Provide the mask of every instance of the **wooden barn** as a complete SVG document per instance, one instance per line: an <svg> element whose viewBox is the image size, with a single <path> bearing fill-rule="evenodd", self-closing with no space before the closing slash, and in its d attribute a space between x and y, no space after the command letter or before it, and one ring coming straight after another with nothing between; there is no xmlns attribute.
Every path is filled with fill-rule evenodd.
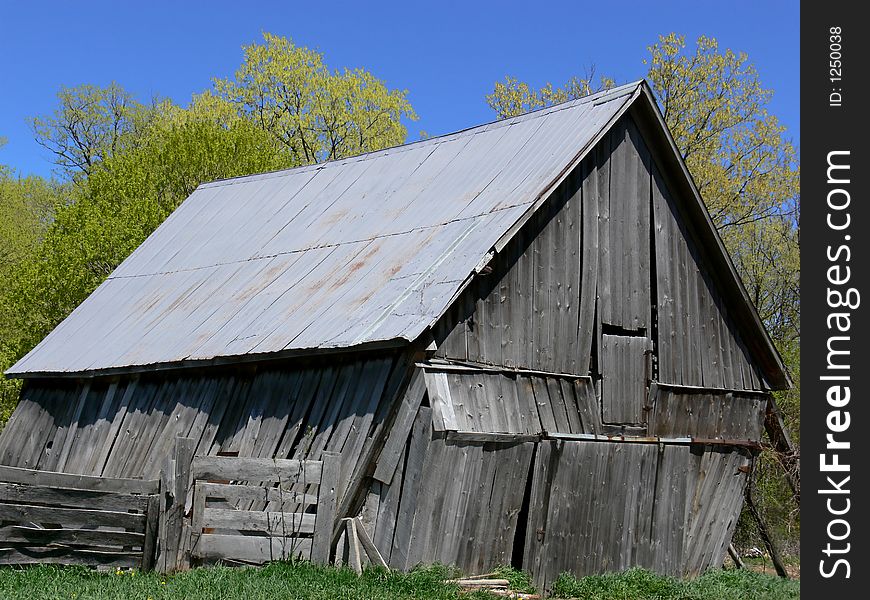
<svg viewBox="0 0 870 600"><path fill-rule="evenodd" d="M340 453L336 520L356 515L389 565L401 569L437 561L479 573L504 562L528 569L544 587L563 571L585 574L644 566L666 574L690 575L722 563L739 514L749 465L761 442L771 391L789 387L790 379L741 283L644 81L521 116L406 145L335 162L203 184L77 309L6 375L25 379L20 404L0 437L0 465L58 472L122 478L155 478L180 437L192 439L196 456L318 459L326 452Z"/></svg>

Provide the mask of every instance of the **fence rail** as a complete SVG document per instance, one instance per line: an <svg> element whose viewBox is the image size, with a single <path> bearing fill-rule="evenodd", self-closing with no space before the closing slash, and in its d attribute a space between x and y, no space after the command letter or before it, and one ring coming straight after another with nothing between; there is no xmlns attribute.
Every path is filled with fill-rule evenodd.
<svg viewBox="0 0 870 600"><path fill-rule="evenodd" d="M49 563L138 568L153 569L159 514L159 481L95 477L33 470L14 467L0 466L0 564L38 564Z"/></svg>
<svg viewBox="0 0 870 600"><path fill-rule="evenodd" d="M329 560L331 536L335 514L338 454L325 453L321 461L310 461L224 457L193 457L190 475L193 493L190 544L192 559L205 562L219 561L261 564L272 560L300 557L325 565Z"/></svg>
<svg viewBox="0 0 870 600"><path fill-rule="evenodd" d="M49 563L148 569L165 572L188 568L191 561L260 564L271 560L302 557L324 565L329 562L336 507L336 493L339 474L339 454L325 453L320 461L194 456L194 440L178 437L175 454L166 463L158 480L123 479L69 474L0 466L0 564L28 564Z"/></svg>

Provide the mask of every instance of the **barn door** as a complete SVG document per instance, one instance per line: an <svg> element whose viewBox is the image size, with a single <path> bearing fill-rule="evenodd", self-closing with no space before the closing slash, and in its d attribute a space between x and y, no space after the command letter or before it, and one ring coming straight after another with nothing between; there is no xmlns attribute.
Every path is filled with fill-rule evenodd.
<svg viewBox="0 0 870 600"><path fill-rule="evenodd" d="M625 424L642 424L648 422L648 387L651 379L652 355L652 340L643 335L611 335L603 334L602 339L601 366L602 378L602 418L604 423Z"/></svg>

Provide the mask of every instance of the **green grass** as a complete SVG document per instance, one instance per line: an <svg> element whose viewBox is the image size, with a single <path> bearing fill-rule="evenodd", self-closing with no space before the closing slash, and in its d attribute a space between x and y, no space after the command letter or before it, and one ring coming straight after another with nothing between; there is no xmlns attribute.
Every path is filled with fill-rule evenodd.
<svg viewBox="0 0 870 600"><path fill-rule="evenodd" d="M220 567L202 568L168 577L141 572L98 573L84 568L43 566L24 568L0 568L0 597L4 600L76 599L183 600L215 600L230 599L253 600L327 599L392 600L417 599L424 600L492 600L492 596L483 591L463 595L456 586L444 583L445 579L457 576L457 572L442 566L429 567L406 574L371 568L360 577L348 569L317 567L305 562L293 563L277 562L262 568L237 569ZM637 569L619 575L594 576L578 579L564 575L556 582L556 597L590 600L780 600L799 598L799 582L783 581L774 577L742 571L714 571L696 580L683 582ZM514 590L532 592L533 588L528 575L506 567L495 569L498 577L508 579Z"/></svg>
<svg viewBox="0 0 870 600"><path fill-rule="evenodd" d="M577 598L585 600L779 600L799 599L800 595L800 581L787 580L746 570L711 570L694 580L681 580L661 576L642 569L633 569L620 574L610 574L577 578L564 574L554 584L553 595L558 598Z"/></svg>
<svg viewBox="0 0 870 600"><path fill-rule="evenodd" d="M361 577L345 567L340 569L319 567L304 562L294 563L275 562L261 568L247 568L239 569L220 567L194 569L174 576L164 577L154 573L126 572L120 573L98 573L83 568L43 566L18 569L0 568L0 598L7 600L55 599L204 600L239 599L243 600L342 599L379 600L422 599L446 600L460 598L458 587L444 584L444 579L453 575L452 571L443 567L431 567L406 574L389 572L381 569L368 569ZM491 599L488 595L478 594L462 598Z"/></svg>

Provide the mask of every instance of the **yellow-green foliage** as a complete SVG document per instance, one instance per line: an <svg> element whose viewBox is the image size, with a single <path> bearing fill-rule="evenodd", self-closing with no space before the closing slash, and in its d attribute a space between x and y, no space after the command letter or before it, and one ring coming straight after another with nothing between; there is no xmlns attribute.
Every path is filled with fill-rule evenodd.
<svg viewBox="0 0 870 600"><path fill-rule="evenodd" d="M389 90L384 83L363 69L332 71L326 65L321 54L308 48L296 46L286 38L264 33L264 43L244 47L245 60L232 79L215 79L215 87L218 95L232 103L260 128L273 134L290 152L296 165L340 158L403 143L407 132L400 118L416 119L416 115L406 97L407 91Z"/></svg>

